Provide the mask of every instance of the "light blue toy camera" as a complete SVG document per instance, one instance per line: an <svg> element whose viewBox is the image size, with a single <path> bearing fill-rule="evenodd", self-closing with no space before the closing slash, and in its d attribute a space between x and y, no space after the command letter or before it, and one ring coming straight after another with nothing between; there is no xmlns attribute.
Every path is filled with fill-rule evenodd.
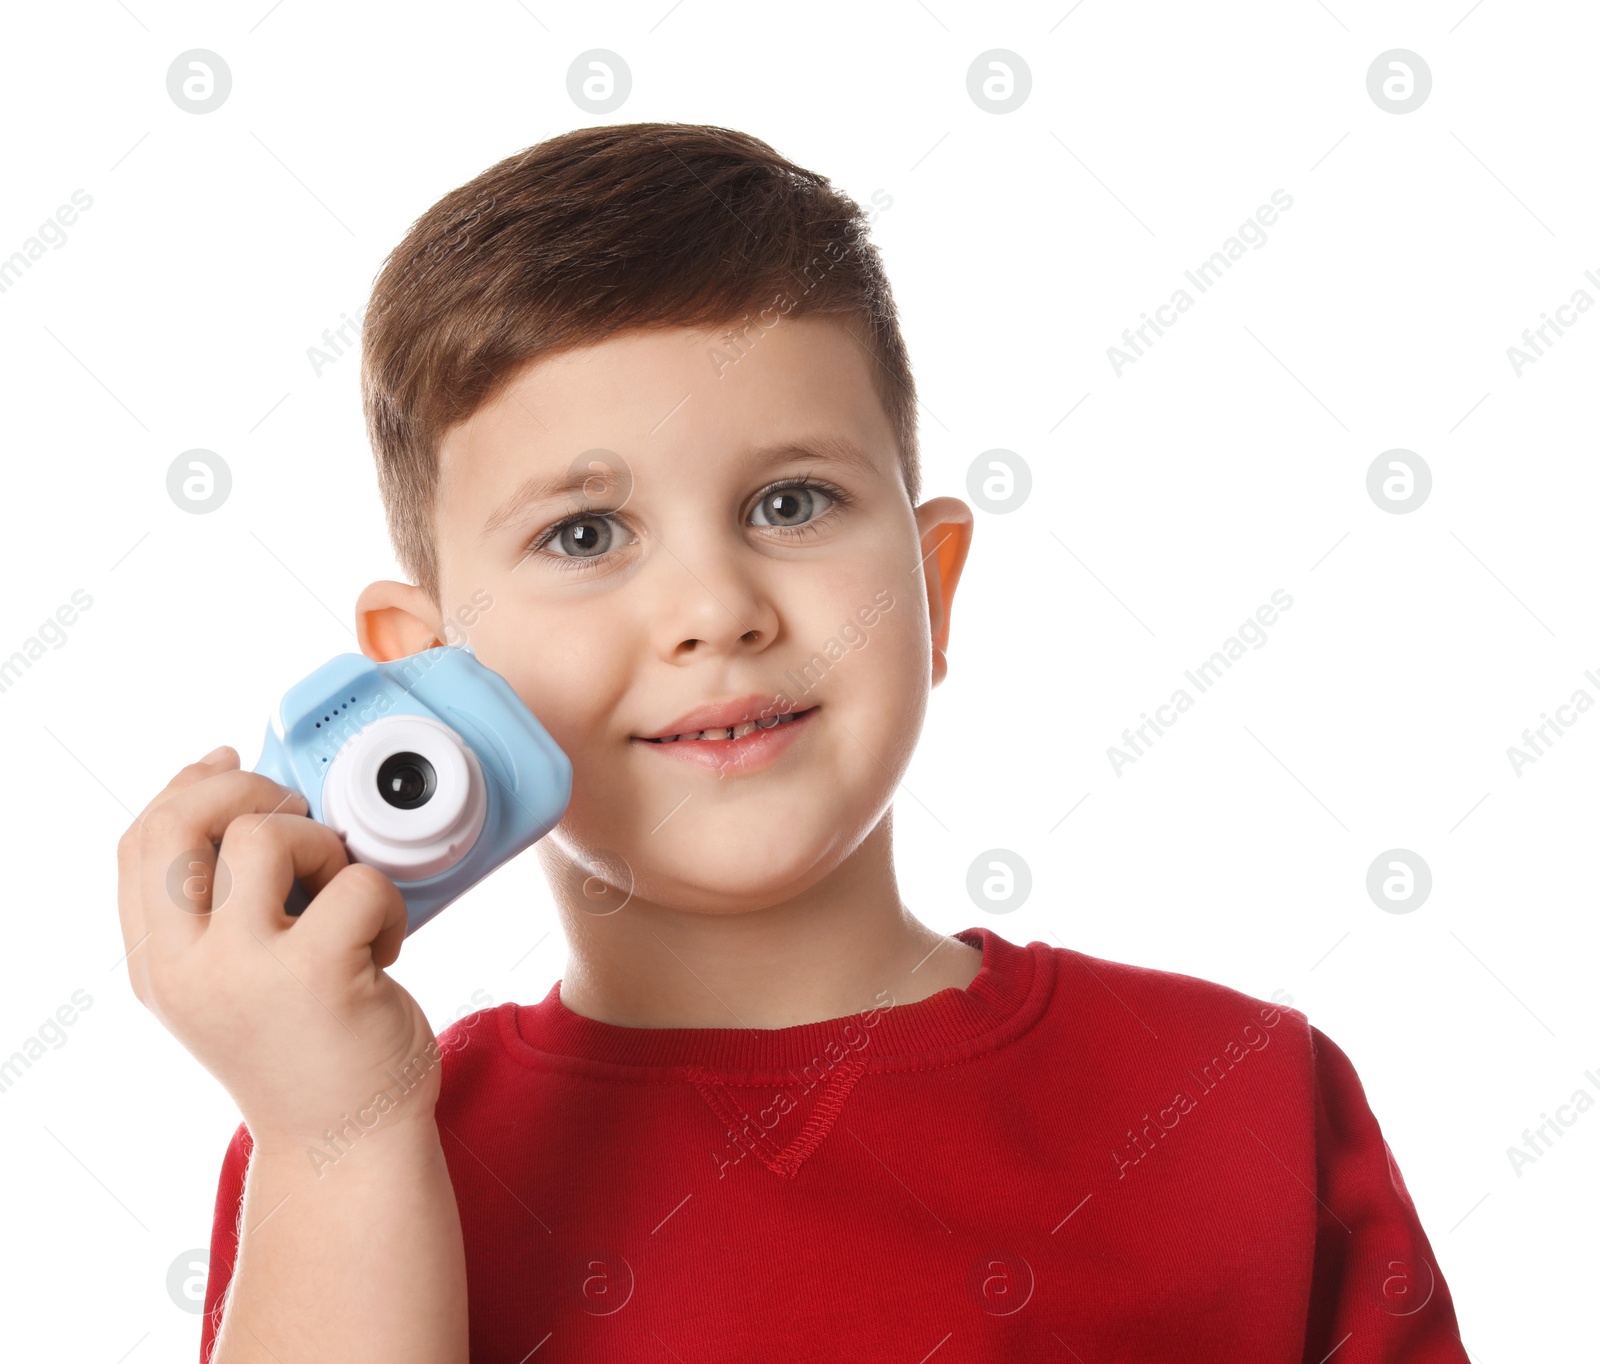
<svg viewBox="0 0 1600 1364"><path fill-rule="evenodd" d="M539 839L558 822L570 799L572 763L504 679L462 647L441 646L394 661L377 663L358 653L337 655L289 690L269 726L255 771L304 794L311 817L338 832L351 859L374 866L393 879L406 901L409 936L472 885ZM302 912L309 899L297 881L284 909L292 915Z"/></svg>

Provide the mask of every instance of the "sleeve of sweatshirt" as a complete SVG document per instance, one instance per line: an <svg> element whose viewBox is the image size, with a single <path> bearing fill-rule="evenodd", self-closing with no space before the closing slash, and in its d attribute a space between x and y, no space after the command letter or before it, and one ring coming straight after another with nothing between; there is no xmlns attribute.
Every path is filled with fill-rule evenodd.
<svg viewBox="0 0 1600 1364"><path fill-rule="evenodd" d="M236 1264L244 1189L252 1142L247 1128L241 1121L224 1153L214 1208L207 1279L201 1323L200 1364L210 1364L222 1318L223 1302Z"/></svg>
<svg viewBox="0 0 1600 1364"><path fill-rule="evenodd" d="M1313 1026L1318 1217L1314 1265L1303 1357L1304 1364L1320 1364L1332 1354L1338 1364L1470 1364L1460 1337L1451 1296L1415 1207L1350 1060L1330 1039Z"/></svg>

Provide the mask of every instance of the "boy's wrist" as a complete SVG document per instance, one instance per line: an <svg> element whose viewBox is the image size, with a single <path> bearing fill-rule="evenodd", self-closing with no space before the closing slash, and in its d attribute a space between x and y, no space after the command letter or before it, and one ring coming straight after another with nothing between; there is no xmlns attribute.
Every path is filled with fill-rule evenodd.
<svg viewBox="0 0 1600 1364"><path fill-rule="evenodd" d="M252 1141L252 1164L260 1160L288 1173L297 1169L315 1181L323 1181L346 1169L428 1160L442 1151L441 1138L432 1108L423 1113L375 1115L372 1111L342 1115L339 1125L316 1132L291 1132L249 1129Z"/></svg>

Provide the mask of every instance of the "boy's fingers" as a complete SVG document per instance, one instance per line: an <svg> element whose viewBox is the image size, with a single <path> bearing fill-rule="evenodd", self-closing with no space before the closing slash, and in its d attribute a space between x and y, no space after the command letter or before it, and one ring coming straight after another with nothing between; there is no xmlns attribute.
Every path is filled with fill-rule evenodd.
<svg viewBox="0 0 1600 1364"><path fill-rule="evenodd" d="M210 780L192 782L153 805L144 819L138 845L137 900L142 907L151 941L141 951L169 952L194 943L204 931L211 910L216 851L234 818L245 813L259 817L280 810L302 815L307 808L304 798L260 774L224 769L213 773Z"/></svg>
<svg viewBox="0 0 1600 1364"><path fill-rule="evenodd" d="M221 840L211 906L213 919L243 925L260 935L286 930L294 925L294 918L285 912L284 903L296 878L313 897L349 861L343 842L333 829L301 815L283 811L265 814L246 813L234 817Z"/></svg>
<svg viewBox="0 0 1600 1364"><path fill-rule="evenodd" d="M141 848L145 819L154 807L172 794L238 764L238 754L231 747L223 746L207 756L182 768L146 806L128 827L117 845L118 867L118 909L130 979L137 997L144 1000L147 975L141 950L150 932L140 897Z"/></svg>
<svg viewBox="0 0 1600 1364"><path fill-rule="evenodd" d="M140 864L140 826L135 822L118 843L118 909L125 949L124 958L136 997L144 1001L147 976L144 966L145 956L142 950L148 935L143 907L139 900Z"/></svg>
<svg viewBox="0 0 1600 1364"><path fill-rule="evenodd" d="M306 908L295 931L308 939L310 949L332 955L371 948L373 960L381 968L397 959L407 925L406 905L400 891L386 874L367 864L351 863L337 871Z"/></svg>
<svg viewBox="0 0 1600 1364"><path fill-rule="evenodd" d="M239 757L236 751L229 746L224 745L202 758L181 768L166 785L151 800L135 819L134 826L142 830L145 821L152 810L176 793L221 772L237 769L239 765Z"/></svg>

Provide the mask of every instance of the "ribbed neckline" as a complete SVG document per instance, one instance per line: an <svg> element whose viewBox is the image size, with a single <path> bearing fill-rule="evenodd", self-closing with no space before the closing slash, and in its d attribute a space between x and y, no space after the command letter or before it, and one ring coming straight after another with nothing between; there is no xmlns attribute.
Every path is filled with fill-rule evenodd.
<svg viewBox="0 0 1600 1364"><path fill-rule="evenodd" d="M826 1055L828 1046L859 1059L867 1071L916 1069L979 1055L1002 1045L1032 1025L1046 1008L1055 977L1053 950L1040 941L1020 947L985 927L972 927L952 936L982 951L980 970L965 989L948 987L924 999L831 1019L776 1029L712 1028L635 1028L601 1022L573 1012L561 1001L559 980L539 1004L499 1004L500 1030L508 1054L526 1066L559 1068L632 1079L675 1078L687 1067L705 1067L725 1074L782 1075Z"/></svg>

